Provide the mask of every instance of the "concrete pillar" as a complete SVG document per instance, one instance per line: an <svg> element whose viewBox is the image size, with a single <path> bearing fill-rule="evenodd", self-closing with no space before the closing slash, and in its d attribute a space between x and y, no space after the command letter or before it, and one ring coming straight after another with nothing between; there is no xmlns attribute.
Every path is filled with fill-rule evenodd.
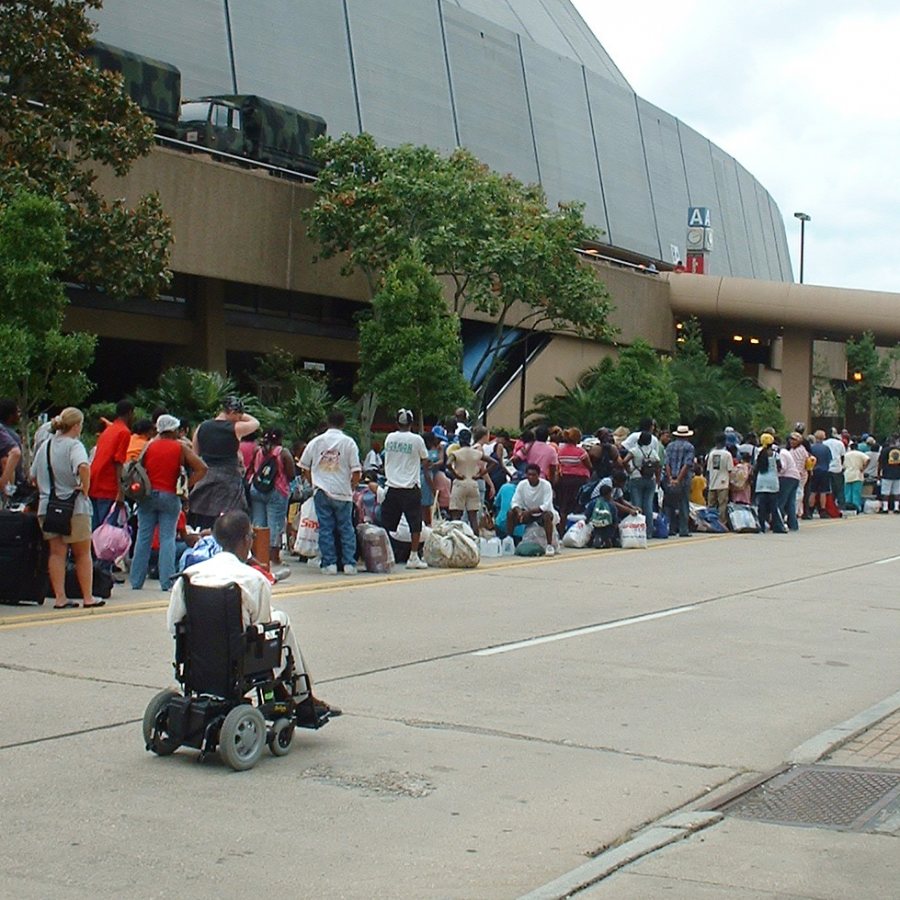
<svg viewBox="0 0 900 900"><path fill-rule="evenodd" d="M812 333L806 330L785 328L782 345L782 384L781 397L782 409L789 426L798 421L805 422L809 428L811 420L813 342Z"/></svg>
<svg viewBox="0 0 900 900"><path fill-rule="evenodd" d="M226 372L226 355L224 293L224 282L218 279L201 278L197 287L194 326L194 337L191 355L194 366L210 371Z"/></svg>

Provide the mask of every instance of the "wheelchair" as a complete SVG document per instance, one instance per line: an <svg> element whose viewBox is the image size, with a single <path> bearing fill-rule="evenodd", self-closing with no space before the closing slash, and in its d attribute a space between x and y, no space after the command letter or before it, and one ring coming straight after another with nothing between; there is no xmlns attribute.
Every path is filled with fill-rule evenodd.
<svg viewBox="0 0 900 900"><path fill-rule="evenodd" d="M285 626L277 622L243 628L240 587L233 583L223 587L196 586L184 578L186 615L176 628L174 670L183 692L169 689L158 693L150 702L143 716L143 735L146 749L160 756L170 755L182 745L200 750L199 761L215 750L233 770L242 771L254 767L266 744L276 757L290 752L295 727L318 728L328 722L328 712L314 706L308 675L297 672L290 648L283 646ZM287 657L279 675L273 673L282 666L283 653Z"/></svg>

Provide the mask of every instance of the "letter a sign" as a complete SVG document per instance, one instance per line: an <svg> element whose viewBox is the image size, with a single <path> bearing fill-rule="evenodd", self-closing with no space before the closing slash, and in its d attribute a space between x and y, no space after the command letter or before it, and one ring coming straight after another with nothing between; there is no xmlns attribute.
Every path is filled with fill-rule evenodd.
<svg viewBox="0 0 900 900"><path fill-rule="evenodd" d="M688 227L699 227L706 228L711 227L711 218L709 208L701 207L689 207L688 212Z"/></svg>

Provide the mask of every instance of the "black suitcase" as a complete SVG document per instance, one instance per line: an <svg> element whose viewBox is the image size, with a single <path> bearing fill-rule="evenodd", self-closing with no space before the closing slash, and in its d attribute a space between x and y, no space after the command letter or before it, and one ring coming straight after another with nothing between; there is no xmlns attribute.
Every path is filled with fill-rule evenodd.
<svg viewBox="0 0 900 900"><path fill-rule="evenodd" d="M49 581L47 567L47 548L36 516L32 513L0 510L0 602L13 603L28 601L43 604Z"/></svg>
<svg viewBox="0 0 900 900"><path fill-rule="evenodd" d="M113 577L96 560L93 565L92 588L92 597L109 600L113 587ZM65 594L68 599L82 600L81 591L74 565L70 560L67 564L65 576Z"/></svg>

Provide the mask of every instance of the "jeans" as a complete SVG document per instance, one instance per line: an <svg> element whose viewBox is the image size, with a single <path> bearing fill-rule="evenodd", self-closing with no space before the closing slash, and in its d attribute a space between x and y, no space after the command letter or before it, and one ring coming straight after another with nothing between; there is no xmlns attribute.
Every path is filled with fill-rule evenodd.
<svg viewBox="0 0 900 900"><path fill-rule="evenodd" d="M638 477L629 479L628 488L631 503L641 509L645 518L648 538L653 535L653 511L654 499L657 485L654 477Z"/></svg>
<svg viewBox="0 0 900 900"><path fill-rule="evenodd" d="M91 498L93 512L91 530L96 530L103 522L116 501L112 499L96 498Z"/></svg>
<svg viewBox="0 0 900 900"><path fill-rule="evenodd" d="M254 487L250 489L251 519L253 525L259 527L268 527L270 534L269 544L271 548L281 548L281 539L285 529L289 498L275 489L265 494L258 492Z"/></svg>
<svg viewBox="0 0 900 900"><path fill-rule="evenodd" d="M771 530L775 533L787 533L778 508L778 500L779 494L774 492L757 492L756 495L758 510L760 533L765 533L767 524L771 522Z"/></svg>
<svg viewBox="0 0 900 900"><path fill-rule="evenodd" d="M342 561L344 565L356 564L356 537L352 522L352 501L336 500L321 490L316 490L314 496L315 507L319 523L319 546L322 568L337 564L337 549L335 543L335 526L339 534Z"/></svg>
<svg viewBox="0 0 900 900"><path fill-rule="evenodd" d="M666 498L664 505L668 513L670 521L670 529L674 526L676 514L678 521L678 534L683 537L689 535L690 509L690 494L686 485L682 484L682 488L679 497L670 499Z"/></svg>
<svg viewBox="0 0 900 900"><path fill-rule="evenodd" d="M797 531L799 527L797 518L796 507L796 497L800 483L798 479L790 478L779 478L779 489L777 505L782 517L786 520L788 528L792 531Z"/></svg>
<svg viewBox="0 0 900 900"><path fill-rule="evenodd" d="M170 590L176 573L175 564L175 549L177 521L182 508L180 499L176 494L153 490L148 496L138 504L137 510L138 520L138 534L131 568L130 581L132 588L138 589L142 587L147 576L153 535L157 525L159 526L159 581L162 590Z"/></svg>

